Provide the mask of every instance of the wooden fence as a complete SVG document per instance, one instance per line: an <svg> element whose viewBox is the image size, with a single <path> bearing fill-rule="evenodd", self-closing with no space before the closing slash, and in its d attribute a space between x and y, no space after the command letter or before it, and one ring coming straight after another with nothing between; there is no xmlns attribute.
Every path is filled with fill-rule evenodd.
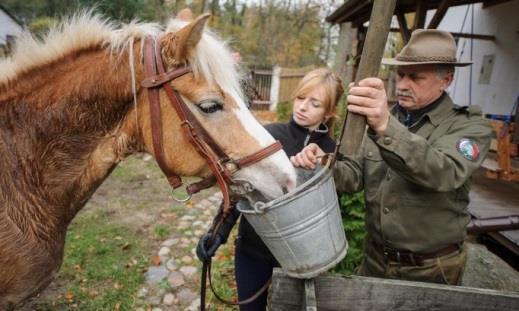
<svg viewBox="0 0 519 311"><path fill-rule="evenodd" d="M277 103L291 100L292 98L293 92L299 82L305 74L314 68L313 66L309 66L300 68L283 68L275 66L271 69L255 69L251 70L251 84L254 89L254 97L252 101L252 108L258 110L272 110L276 108Z"/></svg>

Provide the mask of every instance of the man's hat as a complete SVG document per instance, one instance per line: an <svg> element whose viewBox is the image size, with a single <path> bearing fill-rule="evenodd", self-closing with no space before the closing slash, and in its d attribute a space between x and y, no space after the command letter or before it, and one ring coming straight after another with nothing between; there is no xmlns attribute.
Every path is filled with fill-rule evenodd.
<svg viewBox="0 0 519 311"><path fill-rule="evenodd" d="M432 64L442 64L456 66L464 66L471 65L472 61L466 62L459 62L456 58L456 44L452 35L448 32L439 30L421 29L417 29L412 33L409 41L395 58L384 58L382 61L383 64L390 65L404 66L409 65Z"/></svg>

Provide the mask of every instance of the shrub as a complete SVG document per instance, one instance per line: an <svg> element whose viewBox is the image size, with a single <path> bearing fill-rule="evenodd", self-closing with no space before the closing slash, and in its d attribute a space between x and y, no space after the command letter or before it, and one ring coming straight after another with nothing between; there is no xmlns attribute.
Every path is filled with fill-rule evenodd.
<svg viewBox="0 0 519 311"><path fill-rule="evenodd" d="M364 207L364 195L362 191L358 193L348 194L343 194L340 199L341 213L344 228L349 246L346 257L334 268L334 272L342 274L353 274L357 266L361 263L363 256L363 243L365 235L365 224L364 220L365 216Z"/></svg>
<svg viewBox="0 0 519 311"><path fill-rule="evenodd" d="M292 114L292 102L288 101L284 101L286 102L281 102L277 104L276 108L276 112L279 122L287 122L291 116Z"/></svg>

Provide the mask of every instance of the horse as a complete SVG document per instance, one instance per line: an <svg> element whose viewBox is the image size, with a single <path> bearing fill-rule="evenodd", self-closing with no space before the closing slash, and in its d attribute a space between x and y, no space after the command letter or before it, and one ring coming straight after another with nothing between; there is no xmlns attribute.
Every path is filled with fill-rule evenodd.
<svg viewBox="0 0 519 311"><path fill-rule="evenodd" d="M68 18L51 30L42 41L26 33L19 38L13 55L0 64L0 310L15 307L43 290L51 282L61 265L67 228L71 221L119 162L130 154L146 152L158 157L154 151L152 129L156 122L150 118L150 93L138 82L146 79L143 61L143 47L146 38L152 38L168 72L187 65L190 69L166 84L172 88L204 130L230 158L243 158L272 144L274 140L252 115L245 104L240 86L240 76L226 43L205 27L208 15L193 20L171 19L166 27L153 23L130 22L121 26L91 11L83 11ZM162 139L162 161L169 171L181 176L206 177L212 173L207 161L184 133L182 120L169 103L166 92L160 89L157 96L160 100ZM295 187L295 171L285 153L279 149L232 174L233 178L244 180L266 198L274 198Z"/></svg>

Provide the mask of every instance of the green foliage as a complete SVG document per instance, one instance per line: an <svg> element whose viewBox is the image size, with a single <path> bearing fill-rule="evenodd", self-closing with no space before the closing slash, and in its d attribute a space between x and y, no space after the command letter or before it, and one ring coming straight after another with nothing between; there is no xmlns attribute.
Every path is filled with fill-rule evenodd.
<svg viewBox="0 0 519 311"><path fill-rule="evenodd" d="M161 224L158 224L154 226L154 234L159 238L164 238L168 236L169 236L170 232L169 227L165 225Z"/></svg>
<svg viewBox="0 0 519 311"><path fill-rule="evenodd" d="M63 265L59 273L61 278L67 279L65 293L53 301L44 301L38 304L36 310L66 310L70 309L85 310L134 310L138 307L134 297L138 288L144 281L142 270L147 266L148 261L141 252L141 245L135 245L137 240L130 231L109 221L101 211L81 218L71 224L66 239L66 245Z"/></svg>
<svg viewBox="0 0 519 311"><path fill-rule="evenodd" d="M34 18L36 19L32 20L28 26L29 30L38 37L42 38L44 34L48 31L49 28L54 27L57 23L58 21L54 18L43 16L45 17Z"/></svg>
<svg viewBox="0 0 519 311"><path fill-rule="evenodd" d="M353 273L362 260L363 254L363 243L365 235L365 224L364 219L365 215L364 208L364 195L362 191L358 193L350 194L343 194L340 199L341 213L344 228L349 245L348 251L346 257L334 268L334 272L348 275Z"/></svg>
<svg viewBox="0 0 519 311"><path fill-rule="evenodd" d="M291 116L292 114L292 102L290 101L284 101L286 102L281 102L277 104L276 108L276 112L277 116L279 122L287 122Z"/></svg>

